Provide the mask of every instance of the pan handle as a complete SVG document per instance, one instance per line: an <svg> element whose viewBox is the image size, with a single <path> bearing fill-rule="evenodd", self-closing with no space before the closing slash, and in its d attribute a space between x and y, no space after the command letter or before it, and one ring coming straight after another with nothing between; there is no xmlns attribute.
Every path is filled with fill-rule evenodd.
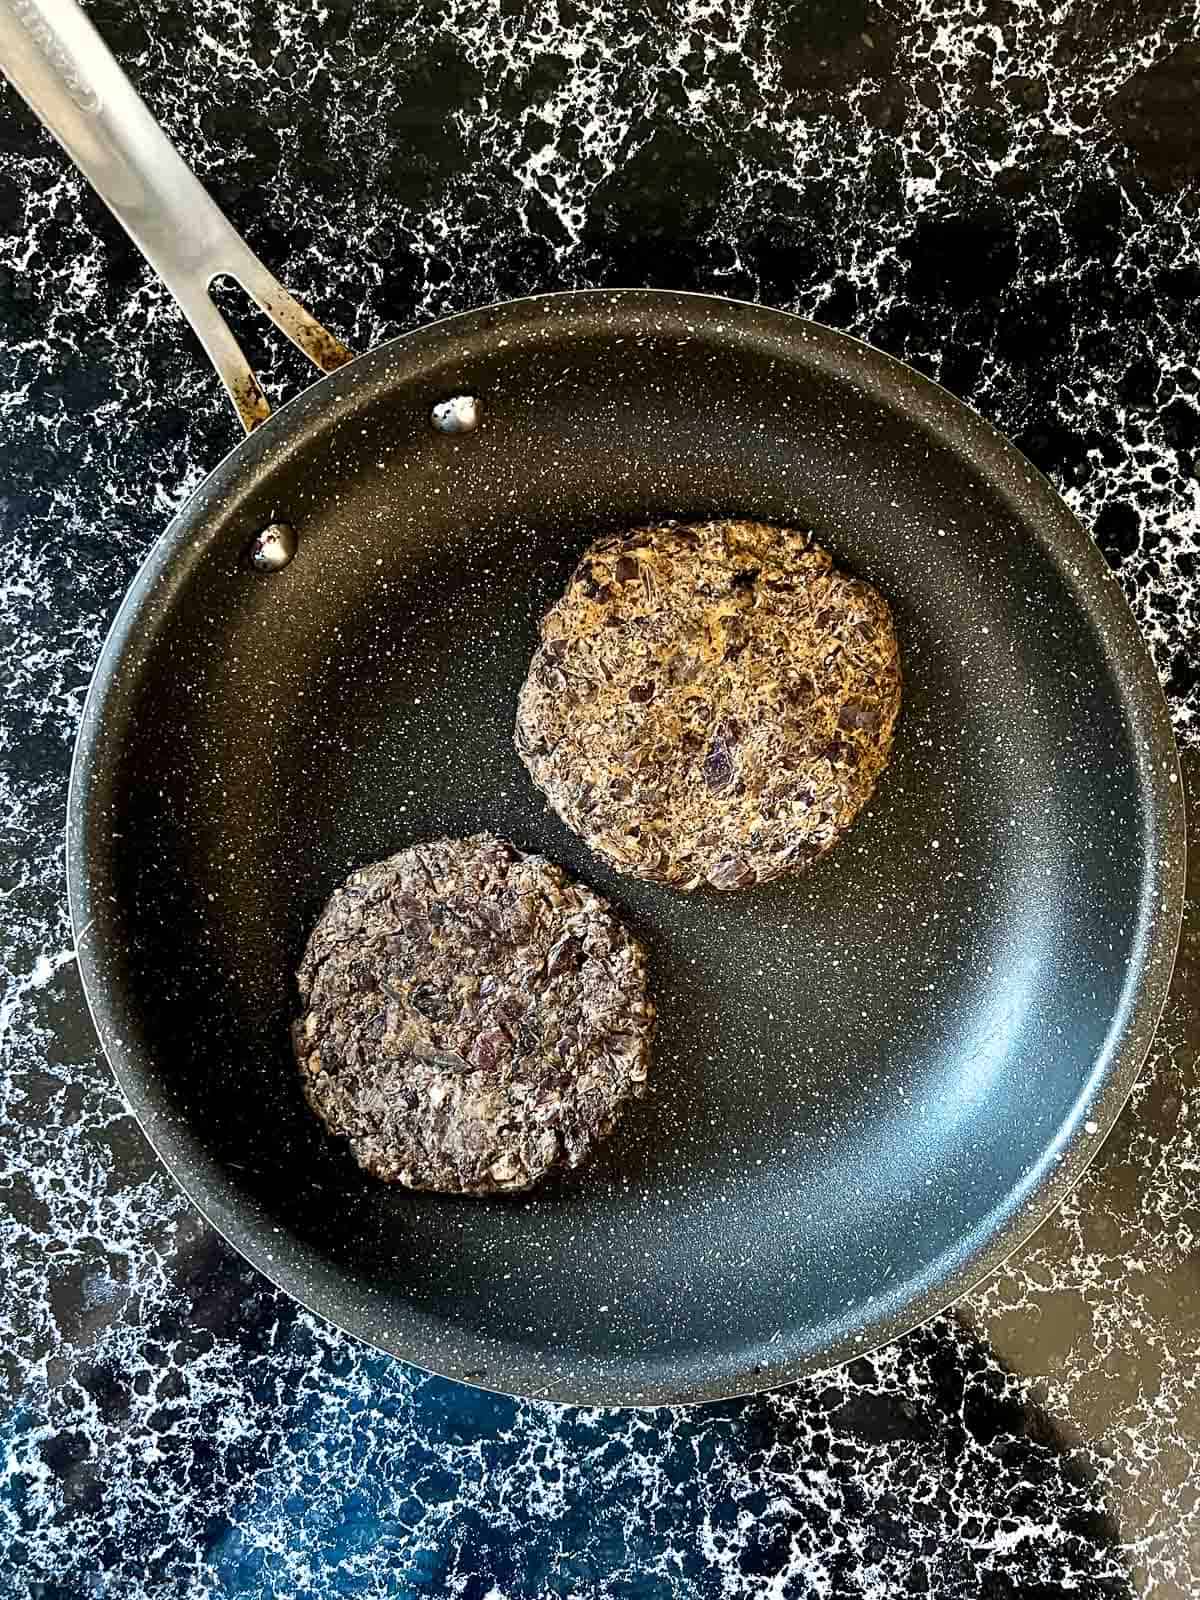
<svg viewBox="0 0 1200 1600"><path fill-rule="evenodd" d="M0 68L107 204L174 297L207 352L248 433L269 415L269 405L254 373L208 290L216 276L230 275L322 372L333 372L353 355L297 302L247 246L171 144L75 0L0 0Z"/></svg>

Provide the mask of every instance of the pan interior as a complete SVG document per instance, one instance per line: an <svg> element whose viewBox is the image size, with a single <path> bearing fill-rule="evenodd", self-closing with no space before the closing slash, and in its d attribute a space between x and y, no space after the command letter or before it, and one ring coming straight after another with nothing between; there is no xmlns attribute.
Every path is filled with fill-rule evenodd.
<svg viewBox="0 0 1200 1600"><path fill-rule="evenodd" d="M395 344L310 392L228 460L166 538L119 620L90 704L74 798L73 853L87 862L85 972L105 1044L156 1145L215 1221L292 1291L355 1332L431 1368L504 1388L601 1401L725 1394L842 1354L967 1278L1084 1119L1125 1033L1155 897L1153 810L1098 563L1046 536L1047 521L1070 521L1029 467L930 385L849 342L758 311L588 308L482 314ZM660 516L743 515L811 528L841 564L877 585L894 607L907 688L893 761L868 811L833 855L804 877L736 895L681 894L616 876L545 809L511 747L514 705L544 611L595 534ZM649 946L661 1025L651 1092L589 1167L525 1198L483 1203L414 1195L366 1180L304 1109L287 1043L299 950L327 895L350 869L426 837L488 829L545 855L609 897ZM300 530L300 556L279 576L251 575L238 560L250 534L280 516ZM474 436L444 437L427 426L430 404L462 390L482 396L485 422Z"/></svg>

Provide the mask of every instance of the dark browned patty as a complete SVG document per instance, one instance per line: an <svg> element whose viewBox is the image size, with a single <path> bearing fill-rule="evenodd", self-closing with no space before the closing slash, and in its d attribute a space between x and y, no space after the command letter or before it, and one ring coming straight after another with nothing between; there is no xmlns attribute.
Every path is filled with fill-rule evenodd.
<svg viewBox="0 0 1200 1600"><path fill-rule="evenodd" d="M556 811L591 847L624 872L681 888L740 889L803 867L833 847L868 799L888 759L902 694L899 649L889 608L872 586L836 570L829 555L802 532L742 520L647 527L599 540L582 557L563 596L542 619L541 640L517 704L516 745L522 759Z"/></svg>
<svg viewBox="0 0 1200 1600"><path fill-rule="evenodd" d="M378 1178L415 1188L478 1196L527 1189L556 1167L577 1167L597 1140L612 1132L623 1102L645 1090L654 1014L647 992L645 951L598 897L543 859L484 834L414 846L353 874L332 896L309 940L298 975L303 1011L292 1032L307 1101L333 1134L346 1137L359 1164Z"/></svg>

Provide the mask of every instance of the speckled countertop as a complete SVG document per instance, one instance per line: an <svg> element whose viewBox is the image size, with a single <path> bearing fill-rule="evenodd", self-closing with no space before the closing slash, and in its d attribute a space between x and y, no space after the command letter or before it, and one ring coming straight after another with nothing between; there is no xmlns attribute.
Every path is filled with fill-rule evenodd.
<svg viewBox="0 0 1200 1600"><path fill-rule="evenodd" d="M158 1167L115 1091L84 1014L64 904L61 830L72 735L100 638L138 561L173 510L235 439L235 424L191 336L124 236L11 93L0 94L0 616L5 649L0 736L4 994L0 1007L0 1382L0 1594L39 1597L333 1596L598 1597L1190 1596L1200 1592L1200 1104L1200 909L1193 895L1172 999L1140 1086L1081 1189L1000 1274L948 1315L875 1355L790 1390L688 1411L583 1412L501 1399L435 1380L366 1350L283 1299L204 1227ZM710 290L798 309L900 354L984 411L1050 473L1117 569L1156 656L1183 747L1193 830L1200 826L1200 141L1200 11L1194 3L814 0L632 5L392 0L98 0L88 8L156 112L251 243L357 349L446 311L544 288L643 283ZM247 322L249 349L276 395L302 381L299 360Z"/></svg>

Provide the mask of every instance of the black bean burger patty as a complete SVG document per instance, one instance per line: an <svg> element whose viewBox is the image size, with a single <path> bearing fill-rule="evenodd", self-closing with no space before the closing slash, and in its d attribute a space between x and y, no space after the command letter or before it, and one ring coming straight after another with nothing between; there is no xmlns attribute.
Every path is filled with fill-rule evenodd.
<svg viewBox="0 0 1200 1600"><path fill-rule="evenodd" d="M807 533L745 520L650 526L599 540L584 554L562 597L543 618L540 641L518 701L516 749L551 805L588 845L624 873L684 888L740 889L804 867L833 847L868 799L889 757L901 696L899 648L888 604L871 586L840 571Z"/></svg>
<svg viewBox="0 0 1200 1600"><path fill-rule="evenodd" d="M624 1102L645 1090L654 1014L647 992L645 952L600 898L542 859L485 834L418 845L356 872L334 893L312 932L298 975L303 1011L292 1032L307 1101L332 1134L346 1137L359 1164L375 1177L414 1188L477 1196L528 1189L557 1167L577 1167L597 1141L612 1132Z"/></svg>

